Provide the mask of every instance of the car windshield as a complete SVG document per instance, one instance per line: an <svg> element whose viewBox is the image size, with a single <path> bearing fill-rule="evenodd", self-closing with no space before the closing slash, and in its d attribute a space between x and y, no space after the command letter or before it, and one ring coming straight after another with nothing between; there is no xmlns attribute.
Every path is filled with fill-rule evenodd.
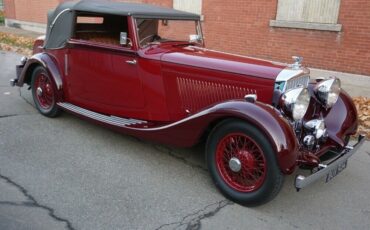
<svg viewBox="0 0 370 230"><path fill-rule="evenodd" d="M194 20L179 20L157 19L136 19L136 22L139 39L139 43L141 47L143 47L149 44L156 42L183 41L194 43L203 43L202 38L201 28L199 22Z"/></svg>

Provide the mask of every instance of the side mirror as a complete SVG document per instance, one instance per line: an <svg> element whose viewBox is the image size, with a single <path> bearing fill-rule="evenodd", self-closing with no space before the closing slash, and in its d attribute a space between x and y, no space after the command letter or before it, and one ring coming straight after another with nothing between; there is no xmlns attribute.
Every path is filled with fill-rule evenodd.
<svg viewBox="0 0 370 230"><path fill-rule="evenodd" d="M121 46L125 46L132 47L132 43L131 39L127 37L127 32L120 32L120 44Z"/></svg>
<svg viewBox="0 0 370 230"><path fill-rule="evenodd" d="M127 36L127 32L120 32L120 45L125 46L127 45L128 40Z"/></svg>
<svg viewBox="0 0 370 230"><path fill-rule="evenodd" d="M196 35L189 35L189 42L194 43L200 43L202 41L202 37L200 35L194 34Z"/></svg>

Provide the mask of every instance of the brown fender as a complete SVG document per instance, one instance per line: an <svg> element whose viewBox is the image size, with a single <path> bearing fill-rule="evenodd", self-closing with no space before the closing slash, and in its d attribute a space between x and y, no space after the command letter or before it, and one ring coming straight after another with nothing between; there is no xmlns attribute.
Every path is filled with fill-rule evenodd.
<svg viewBox="0 0 370 230"><path fill-rule="evenodd" d="M17 86L22 87L25 83L30 84L33 70L38 66L42 66L47 70L49 74L52 78L55 84L56 89L59 97L62 97L62 86L63 84L62 77L59 71L55 61L54 58L49 55L45 53L37 53L28 59L20 74L18 78L17 85Z"/></svg>

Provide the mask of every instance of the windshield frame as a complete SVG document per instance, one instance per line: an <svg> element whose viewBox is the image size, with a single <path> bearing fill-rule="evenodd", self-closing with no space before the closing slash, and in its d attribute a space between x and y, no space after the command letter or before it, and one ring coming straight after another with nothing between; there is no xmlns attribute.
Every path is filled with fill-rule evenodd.
<svg viewBox="0 0 370 230"><path fill-rule="evenodd" d="M199 43L193 42L188 41L190 40L183 40L185 41L179 40L169 40L164 42L179 42L183 43L196 44L202 46L203 48L205 44L203 35L202 26L201 20L191 19L184 19L161 17L149 17L151 18L145 17L133 17L133 23L135 27L136 36L137 44L138 48L144 48L149 46L153 44L158 44L162 42L157 41L153 42L149 42L142 46L140 43L140 39L139 30L137 22L137 20L142 19L152 19L162 21L160 20L175 21L193 21L195 24L195 29L196 35L200 36L201 38L200 42Z"/></svg>

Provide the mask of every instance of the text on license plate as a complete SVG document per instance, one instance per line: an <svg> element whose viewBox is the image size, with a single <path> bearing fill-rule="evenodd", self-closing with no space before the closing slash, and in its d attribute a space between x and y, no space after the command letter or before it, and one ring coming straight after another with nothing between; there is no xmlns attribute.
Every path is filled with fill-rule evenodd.
<svg viewBox="0 0 370 230"><path fill-rule="evenodd" d="M337 167L331 170L330 171L327 175L326 177L326 181L325 181L326 183L333 179L336 176L341 172L347 167L347 160L341 163L342 164L337 165Z"/></svg>

